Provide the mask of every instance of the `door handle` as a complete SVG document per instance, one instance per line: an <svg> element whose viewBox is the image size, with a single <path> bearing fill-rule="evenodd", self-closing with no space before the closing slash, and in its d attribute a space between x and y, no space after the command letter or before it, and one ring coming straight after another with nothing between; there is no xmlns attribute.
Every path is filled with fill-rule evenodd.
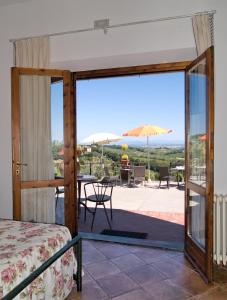
<svg viewBox="0 0 227 300"><path fill-rule="evenodd" d="M16 163L17 166L28 166L28 164L26 163L22 163L18 161Z"/></svg>

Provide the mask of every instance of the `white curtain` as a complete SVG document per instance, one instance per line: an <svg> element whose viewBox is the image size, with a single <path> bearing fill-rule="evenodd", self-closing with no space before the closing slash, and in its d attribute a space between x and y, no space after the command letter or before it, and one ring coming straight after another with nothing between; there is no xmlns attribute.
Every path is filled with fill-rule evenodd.
<svg viewBox="0 0 227 300"><path fill-rule="evenodd" d="M213 45L213 15L196 15L192 17L192 23L195 40L197 52L198 57L201 54L212 45Z"/></svg>
<svg viewBox="0 0 227 300"><path fill-rule="evenodd" d="M47 180L54 179L54 170L52 153L51 132L51 78L47 76L34 76L22 75L20 78L20 95L21 151L21 162L28 164L21 167L21 177L22 181L40 180ZM22 220L27 221L31 221L53 223L55 222L55 188L38 188L36 189L22 190ZM49 38L44 38L35 38L17 41L15 45L15 58L17 67L49 68Z"/></svg>
<svg viewBox="0 0 227 300"><path fill-rule="evenodd" d="M49 68L50 62L50 54L49 37L37 37L39 38L34 38L22 40L19 40L15 42L15 54L16 66L18 67L39 68Z"/></svg>

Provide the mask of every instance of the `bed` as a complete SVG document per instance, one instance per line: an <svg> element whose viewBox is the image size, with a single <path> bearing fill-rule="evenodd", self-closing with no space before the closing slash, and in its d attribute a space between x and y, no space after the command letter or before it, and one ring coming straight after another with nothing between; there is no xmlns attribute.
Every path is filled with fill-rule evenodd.
<svg viewBox="0 0 227 300"><path fill-rule="evenodd" d="M69 230L63 226L51 224L34 223L4 220L0 219L0 299L11 291L34 271L52 257L71 240L71 236ZM36 299L61 300L66 298L71 291L75 283L73 277L77 270L77 265L72 246L47 269L30 284L24 289L20 293L15 299Z"/></svg>

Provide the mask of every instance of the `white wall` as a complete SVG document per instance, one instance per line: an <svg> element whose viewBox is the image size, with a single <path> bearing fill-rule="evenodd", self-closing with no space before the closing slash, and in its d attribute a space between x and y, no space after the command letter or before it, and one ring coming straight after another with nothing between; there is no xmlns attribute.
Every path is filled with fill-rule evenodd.
<svg viewBox="0 0 227 300"><path fill-rule="evenodd" d="M97 31L80 33L54 37L51 38L51 47L52 51L51 56L53 67L68 67L72 70L83 70L91 67L96 68L115 67L122 65L126 66L146 63L171 62L175 59L180 60L190 59L196 55L194 39L191 22L191 19L181 19L162 22L158 22L133 26L110 29L106 35L102 30ZM111 18L110 23L113 24Z"/></svg>
<svg viewBox="0 0 227 300"><path fill-rule="evenodd" d="M226 21L227 1L222 0L142 0L28 0L23 3L7 6L0 6L0 138L1 144L0 167L0 217L12 217L12 191L11 164L11 121L10 68L13 64L13 51L12 46L9 42L9 38L17 38L34 35L92 27L95 19L109 18L111 24L123 23L127 22L185 14L214 9L218 10L215 16L215 91L216 95L215 130L215 192L220 193L227 193L226 175L227 165L226 155L227 151L227 142L225 128L225 117L227 109L227 95L225 79L225 74L227 63L227 31ZM144 64L168 60L168 56L172 59L187 59L194 56L194 42L189 19L172 21L143 26L111 30L106 36L101 32L95 32L51 39L52 53L52 65L63 68L73 66L72 69L89 69L113 66Z"/></svg>

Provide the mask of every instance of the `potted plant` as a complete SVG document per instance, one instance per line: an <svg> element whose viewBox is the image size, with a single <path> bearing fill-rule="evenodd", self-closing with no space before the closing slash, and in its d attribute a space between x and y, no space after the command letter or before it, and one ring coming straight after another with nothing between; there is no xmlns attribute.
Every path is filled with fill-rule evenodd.
<svg viewBox="0 0 227 300"><path fill-rule="evenodd" d="M128 166L129 162L129 160L128 155L124 152L127 151L128 147L128 145L126 144L122 144L121 147L122 152L121 161L121 165L124 166Z"/></svg>
<svg viewBox="0 0 227 300"><path fill-rule="evenodd" d="M121 164L124 166L128 166L129 162L129 159L127 154L123 154L121 157Z"/></svg>

